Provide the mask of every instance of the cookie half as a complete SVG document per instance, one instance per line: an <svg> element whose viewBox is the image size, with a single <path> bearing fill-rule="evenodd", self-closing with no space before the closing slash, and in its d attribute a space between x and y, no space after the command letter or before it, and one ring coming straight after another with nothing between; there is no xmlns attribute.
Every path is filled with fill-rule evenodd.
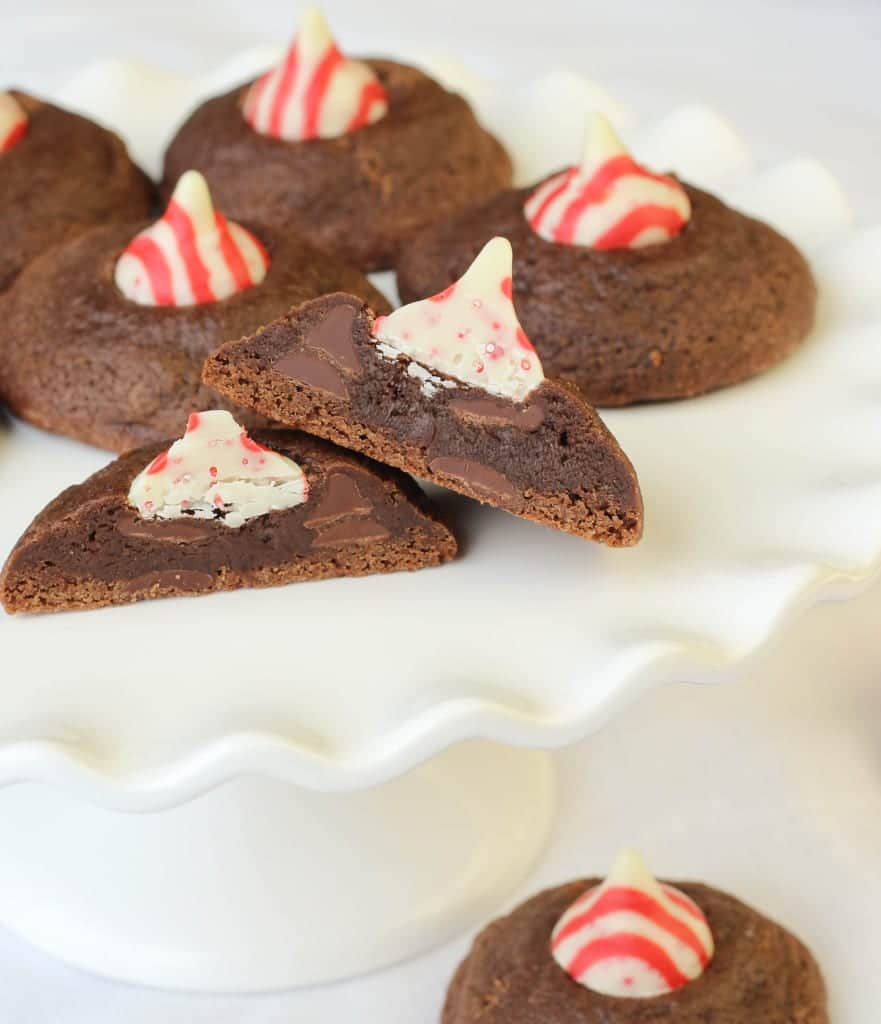
<svg viewBox="0 0 881 1024"><path fill-rule="evenodd" d="M8 613L61 611L124 604L150 598L199 594L250 587L268 587L309 580L420 569L441 564L456 555L456 542L450 530L434 515L427 499L413 482L400 473L318 439L290 431L265 431L249 436L215 421L200 426L192 420L186 439L206 429L215 443L202 474L187 461L175 468L182 442L144 448L125 454L81 484L69 488L36 517L12 551L0 577L0 600ZM221 459L245 460L260 473L259 459L283 463L283 470L256 481L226 469ZM152 482L172 475L161 513L150 518ZM202 413L202 419L229 417L227 412Z"/></svg>

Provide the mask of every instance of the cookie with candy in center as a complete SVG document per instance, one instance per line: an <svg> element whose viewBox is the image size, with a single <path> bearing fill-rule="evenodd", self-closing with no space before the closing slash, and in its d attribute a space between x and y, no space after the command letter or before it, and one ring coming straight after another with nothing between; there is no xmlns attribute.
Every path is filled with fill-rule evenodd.
<svg viewBox="0 0 881 1024"><path fill-rule="evenodd" d="M660 883L651 876L639 855L625 850L608 878L575 881L540 893L480 932L449 986L441 1021L447 1024L597 1024L823 1024L829 1023L825 988L819 968L809 950L790 932L729 894L700 883Z"/></svg>
<svg viewBox="0 0 881 1024"><path fill-rule="evenodd" d="M191 415L183 439L130 451L84 482L68 489L39 514L14 548L0 576L0 601L10 614L81 610L170 596L190 596L249 587L267 587L302 581L418 569L443 563L456 555L456 541L415 484L403 475L317 439L290 431L268 430L249 436L227 411L213 410Z"/></svg>
<svg viewBox="0 0 881 1024"><path fill-rule="evenodd" d="M516 256L514 280L517 311L549 374L573 382L594 405L609 406L690 397L747 380L779 363L806 339L813 324L817 291L808 264L794 245L770 227L727 206L718 199L671 176L655 173L634 161L604 118L595 114L588 119L582 162L529 188L507 190L421 233L402 248L396 267L401 298L409 302L440 291L463 272L490 236L508 236Z"/></svg>
<svg viewBox="0 0 881 1024"><path fill-rule="evenodd" d="M224 403L201 384L202 362L216 347L274 319L295 303L343 288L386 310L387 303L362 274L271 223L239 223L216 205L203 177L195 171L183 174L161 218L151 224L132 222L93 229L33 261L7 293L5 313L0 325L0 396L17 416L45 429L116 451L159 441L173 434L191 412ZM235 412L247 427L266 426L266 421L238 408Z"/></svg>
<svg viewBox="0 0 881 1024"><path fill-rule="evenodd" d="M431 298L382 316L351 295L335 294L304 304L248 338L225 345L206 362L204 381L229 399L283 423L296 426L475 499L535 521L613 546L634 544L642 535L642 499L633 467L597 414L570 385L544 377L541 361L518 321L512 301L511 248L506 239L492 239L461 280Z"/></svg>
<svg viewBox="0 0 881 1024"><path fill-rule="evenodd" d="M389 269L402 243L419 230L511 186L512 164L502 145L481 126L464 98L447 90L418 69L388 60L352 58L340 52L321 13L312 7L303 14L296 37L281 61L258 79L203 103L180 129L166 151L163 188L167 194L180 174L191 167L202 171L226 214L242 221L271 224L292 230L362 270Z"/></svg>

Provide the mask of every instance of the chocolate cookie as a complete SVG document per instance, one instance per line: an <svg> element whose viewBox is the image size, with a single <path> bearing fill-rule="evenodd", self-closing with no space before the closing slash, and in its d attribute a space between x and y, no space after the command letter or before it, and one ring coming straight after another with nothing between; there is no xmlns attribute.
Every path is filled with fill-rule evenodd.
<svg viewBox="0 0 881 1024"><path fill-rule="evenodd" d="M167 194L182 172L194 167L205 175L220 207L232 218L293 230L355 266L368 270L386 269L395 263L401 243L419 230L511 185L511 161L500 144L480 126L466 101L414 68L385 60L368 60L388 98L388 112L380 120L333 138L310 138L293 142L260 134L245 121L243 109L250 85L238 88L199 107L177 133L166 154L163 186Z"/></svg>
<svg viewBox="0 0 881 1024"><path fill-rule="evenodd" d="M520 402L488 391L393 350L375 337L377 318L368 306L351 295L335 294L307 303L246 339L225 345L206 362L204 381L231 400L288 425L295 425L440 485L535 521L615 546L636 543L642 531L642 502L634 469L598 416L571 386L536 376L528 396Z"/></svg>
<svg viewBox="0 0 881 1024"><path fill-rule="evenodd" d="M387 303L362 275L277 226L249 225L269 254L269 269L263 282L220 301L184 306L149 306L128 300L113 279L119 258L143 224L128 224L92 230L38 258L21 275L8 294L0 329L0 395L16 415L40 427L118 452L173 435L190 412L219 404L217 397L200 385L203 360L224 341L237 338L276 318L293 304L343 287L385 310ZM237 408L236 413L247 426L265 425L265 421Z"/></svg>
<svg viewBox="0 0 881 1024"><path fill-rule="evenodd" d="M710 194L686 185L692 218L672 240L639 248L598 249L547 241L531 228L523 207L536 188L507 191L427 230L402 247L396 266L400 294L405 302L440 291L463 272L488 238L500 234L510 239L516 256L514 278L517 311L549 374L575 383L592 404L609 406L688 397L741 382L775 365L804 341L813 323L817 291L806 261L792 244L767 225L735 211Z"/></svg>
<svg viewBox="0 0 881 1024"><path fill-rule="evenodd" d="M179 512L176 518L145 519L130 503L134 482L149 464L148 474L160 471L168 442L136 450L121 457L83 483L66 490L35 518L8 558L0 578L0 600L9 614L96 608L159 597L201 594L247 587L267 587L302 581L418 569L443 563L455 555L456 543L448 528L436 519L419 488L402 474L308 436L288 431L265 431L243 441L252 460L278 453L300 466L304 479L300 503L253 517L234 528L222 520L230 508L219 502L216 518L206 519Z"/></svg>
<svg viewBox="0 0 881 1024"><path fill-rule="evenodd" d="M551 955L552 935L563 915L586 891L600 885L601 878L571 882L540 893L500 920L489 925L479 936L451 982L442 1016L443 1024L607 1024L795 1024L828 1024L825 988L818 968L808 949L788 931L731 896L699 883L675 883L704 912L715 939L715 954L700 976L673 991L643 999L603 995L574 981Z"/></svg>
<svg viewBox="0 0 881 1024"><path fill-rule="evenodd" d="M27 117L26 126L18 141L0 155L0 292L8 287L26 264L55 244L68 240L89 227L114 221L135 221L149 214L152 186L148 179L131 160L121 139L90 120L19 91L9 93Z"/></svg>

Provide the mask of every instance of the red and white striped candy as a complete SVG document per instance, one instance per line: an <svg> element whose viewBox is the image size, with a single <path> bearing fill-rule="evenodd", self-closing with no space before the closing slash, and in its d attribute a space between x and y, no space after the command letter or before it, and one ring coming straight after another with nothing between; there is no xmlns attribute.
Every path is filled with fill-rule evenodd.
<svg viewBox="0 0 881 1024"><path fill-rule="evenodd" d="M260 134L291 141L336 137L373 123L384 117L388 109L387 94L369 65L361 61L344 58L337 47L325 19L317 8L308 8L302 17L298 32L283 61L256 81L246 96L243 111L246 122Z"/></svg>
<svg viewBox="0 0 881 1024"><path fill-rule="evenodd" d="M591 114L587 122L584 157L580 166L573 167L543 183L528 199L524 208L525 215L534 231L547 241L598 249L637 248L667 241L677 235L691 218L691 206L687 194L679 182L670 177L649 172L632 159L606 119L598 114Z"/></svg>
<svg viewBox="0 0 881 1024"><path fill-rule="evenodd" d="M184 437L158 456L133 481L127 500L146 519L196 518L201 519L221 519L226 526L236 528L250 519L301 504L308 499L308 483L300 466L295 462L254 442L228 411L215 410L191 414Z"/></svg>
<svg viewBox="0 0 881 1024"><path fill-rule="evenodd" d="M268 253L256 237L215 210L207 184L200 172L188 171L180 177L164 216L133 239L117 262L115 276L116 285L127 298L141 305L166 306L187 306L220 301L264 281L269 265Z"/></svg>
<svg viewBox="0 0 881 1024"><path fill-rule="evenodd" d="M512 248L507 239L497 237L488 242L462 278L435 296L402 307L388 316L376 318L373 332L383 354L402 352L412 359L423 368L432 369L496 395L522 402L544 379L541 362L518 320L512 299Z"/></svg>
<svg viewBox="0 0 881 1024"><path fill-rule="evenodd" d="M17 144L27 133L28 122L27 115L15 98L8 92L0 92L0 153L7 151Z"/></svg>
<svg viewBox="0 0 881 1024"><path fill-rule="evenodd" d="M591 990L609 996L639 998L653 997L674 991L699 977L714 955L714 943L707 921L699 907L683 893L654 879L637 853L625 850L618 858L611 873L602 885L587 892L570 907L557 923L552 936L552 953L558 964L577 982Z"/></svg>

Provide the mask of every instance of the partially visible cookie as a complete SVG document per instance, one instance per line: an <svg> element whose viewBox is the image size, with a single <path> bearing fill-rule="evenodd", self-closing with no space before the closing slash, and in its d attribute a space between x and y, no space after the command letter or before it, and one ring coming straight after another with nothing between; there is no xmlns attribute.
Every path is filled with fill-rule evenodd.
<svg viewBox="0 0 881 1024"><path fill-rule="evenodd" d="M205 175L221 207L235 219L291 230L362 270L388 269L394 264L401 244L417 231L511 186L512 162L499 142L480 126L464 97L447 91L418 69L387 60L350 60L341 55L319 13L311 9L304 14L297 37L282 62L257 81L205 102L191 115L170 144L165 157L164 186L167 195L182 172L194 167Z"/></svg>
<svg viewBox="0 0 881 1024"><path fill-rule="evenodd" d="M16 415L44 429L115 451L159 441L173 435L191 412L225 403L200 383L203 361L222 343L252 331L279 316L293 304L343 288L386 310L389 305L363 275L272 223L238 225L216 210L203 180L198 174L184 174L164 216L154 224L131 223L95 228L37 258L22 274L8 293L0 330L0 396ZM236 413L247 427L266 425L265 420L237 407Z"/></svg>
<svg viewBox="0 0 881 1024"><path fill-rule="evenodd" d="M591 403L604 406L689 397L745 381L777 364L805 340L814 322L816 289L808 264L796 247L772 228L729 207L711 194L637 166L615 139L596 131L592 150L590 131L584 165L552 176L534 187L505 191L425 231L403 246L396 265L400 295L406 303L438 292L460 276L490 236L503 235L511 241L515 254L514 288L518 313L549 374L575 383Z"/></svg>
<svg viewBox="0 0 881 1024"><path fill-rule="evenodd" d="M456 541L417 486L402 474L308 436L289 431L264 431L250 438L226 411L211 411L192 416L182 441L139 449L122 456L84 482L65 491L37 516L11 553L0 576L0 601L9 614L86 609L161 597L191 595L249 587L277 586L293 582L417 569L441 564L456 555Z"/></svg>
<svg viewBox="0 0 881 1024"><path fill-rule="evenodd" d="M647 872L640 859L630 852L623 854L608 880L582 879L542 892L483 930L452 980L442 1015L442 1024L699 1024L828 1024L826 992L819 968L807 948L791 933L730 895L699 883L658 884Z"/></svg>
<svg viewBox="0 0 881 1024"><path fill-rule="evenodd" d="M136 222L149 214L153 185L130 158L122 141L113 133L83 117L22 92L0 92L0 292L9 287L21 270L39 254L91 227L121 221Z"/></svg>

